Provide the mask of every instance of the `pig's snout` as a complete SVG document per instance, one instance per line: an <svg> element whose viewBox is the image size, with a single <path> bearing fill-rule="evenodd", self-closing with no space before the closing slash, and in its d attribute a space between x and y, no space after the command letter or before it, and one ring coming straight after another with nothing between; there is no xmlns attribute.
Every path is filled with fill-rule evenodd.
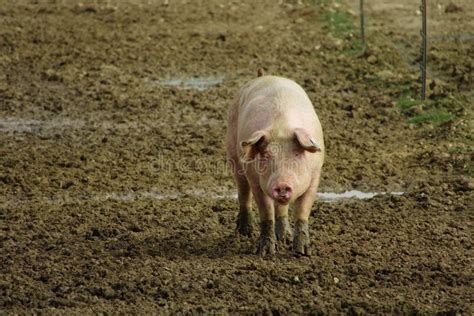
<svg viewBox="0 0 474 316"><path fill-rule="evenodd" d="M272 195L275 200L281 203L288 203L291 198L293 193L293 189L292 188L289 184L285 183L279 183L281 184L274 185L272 188Z"/></svg>

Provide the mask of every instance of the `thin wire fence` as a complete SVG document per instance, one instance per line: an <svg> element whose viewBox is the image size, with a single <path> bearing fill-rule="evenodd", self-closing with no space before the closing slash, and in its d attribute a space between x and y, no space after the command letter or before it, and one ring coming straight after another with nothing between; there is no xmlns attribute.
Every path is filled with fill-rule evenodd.
<svg viewBox="0 0 474 316"><path fill-rule="evenodd" d="M469 74L471 68L469 58L463 58L471 53L474 40L474 2L470 0L436 0L430 1L422 0L416 1L402 0L395 2L387 0L368 1L360 0L350 0L351 8L359 11L359 37L364 49L370 47L371 37L390 29L390 24L396 27L397 31L392 30L393 47L399 52L401 57L411 66L415 66L419 75L417 82L419 86L417 98L423 100L431 96L434 88L438 83L445 84L446 82L461 86L466 90L473 82L473 76ZM384 21L380 23L380 16L384 16Z"/></svg>

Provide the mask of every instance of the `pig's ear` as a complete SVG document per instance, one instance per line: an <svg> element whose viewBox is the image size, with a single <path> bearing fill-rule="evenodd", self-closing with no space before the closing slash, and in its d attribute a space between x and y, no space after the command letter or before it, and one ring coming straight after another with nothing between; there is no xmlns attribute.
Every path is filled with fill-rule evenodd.
<svg viewBox="0 0 474 316"><path fill-rule="evenodd" d="M241 158L243 162L248 162L254 160L256 155L260 152L264 150L268 144L269 138L269 134L265 131L261 130L253 133L248 140L242 141L240 144L242 151L242 156Z"/></svg>
<svg viewBox="0 0 474 316"><path fill-rule="evenodd" d="M310 136L306 130L298 128L295 131L296 140L302 148L312 153L319 152L321 151L321 146Z"/></svg>

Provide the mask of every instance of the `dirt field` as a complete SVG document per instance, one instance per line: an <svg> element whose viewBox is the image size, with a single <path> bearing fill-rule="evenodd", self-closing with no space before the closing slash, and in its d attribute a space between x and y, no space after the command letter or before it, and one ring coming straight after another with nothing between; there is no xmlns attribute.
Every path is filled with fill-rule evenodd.
<svg viewBox="0 0 474 316"><path fill-rule="evenodd" d="M352 314L474 314L473 281L473 179L474 3L470 1L429 1L430 43L427 102L418 102L419 20L417 1L367 1L366 14L368 48L364 53L357 39L357 1L245 1L211 0L129 1L19 1L0 0L0 308L2 314L33 312L90 313L175 313ZM227 106L240 85L254 77L259 66L268 73L292 78L306 89L324 126L327 155L320 191L324 193L349 191L388 192L370 199L318 200L310 222L313 256L294 258L290 249L282 248L276 256L263 259L254 255L256 239L236 236L235 223L238 208L232 177L225 167L224 137Z"/></svg>

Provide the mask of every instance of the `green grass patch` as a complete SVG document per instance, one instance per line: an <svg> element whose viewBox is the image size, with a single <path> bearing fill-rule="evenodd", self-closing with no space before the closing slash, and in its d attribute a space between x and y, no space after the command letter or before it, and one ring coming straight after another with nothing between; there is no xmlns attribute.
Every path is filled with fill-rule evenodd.
<svg viewBox="0 0 474 316"><path fill-rule="evenodd" d="M330 4L331 0L311 0L307 2L310 4L322 5L326 5ZM342 4L342 0L336 0L335 2L340 4L341 2Z"/></svg>
<svg viewBox="0 0 474 316"><path fill-rule="evenodd" d="M433 110L433 111L415 116L409 119L408 122L414 124L418 124L427 122L431 122L434 126L438 126L444 123L454 120L456 116L448 112L440 110Z"/></svg>
<svg viewBox="0 0 474 316"><path fill-rule="evenodd" d="M455 115L447 111L442 102L427 99L425 100L421 100L413 97L410 91L411 87L407 84L401 84L399 88L401 92L401 96L397 99L396 103L402 112L411 116L408 120L409 123L413 124L432 123L436 127L442 125L442 124L456 119ZM417 109L414 107L420 107Z"/></svg>
<svg viewBox="0 0 474 316"><path fill-rule="evenodd" d="M468 145L464 146L455 146L448 149L449 152L452 153L459 153L466 154L474 152L474 148L472 146Z"/></svg>
<svg viewBox="0 0 474 316"><path fill-rule="evenodd" d="M402 82L404 83L400 83L392 85L392 87L396 89L399 94L403 97L411 97L412 95L412 90L413 82Z"/></svg>
<svg viewBox="0 0 474 316"><path fill-rule="evenodd" d="M409 94L411 93L407 93L402 95L397 99L396 103L403 113L407 114L412 117L408 119L409 123L413 124L432 123L436 128L444 123L455 120L457 116L447 111L443 104L429 99L423 101L419 99L414 98ZM418 109L413 109L416 107L421 107ZM407 86L407 90L409 89Z"/></svg>
<svg viewBox="0 0 474 316"><path fill-rule="evenodd" d="M343 10L329 10L322 15L322 21L326 24L328 28L330 33L335 37L343 40L347 40L349 42L345 44L345 48L343 51L343 53L349 56L357 56L362 54L365 52L366 48L362 41L358 39L355 34L359 32L354 23L354 18L347 12Z"/></svg>
<svg viewBox="0 0 474 316"><path fill-rule="evenodd" d="M402 95L396 102L398 106L403 110L401 111L406 111L412 108L413 107L418 105L422 103L421 100L418 100L413 98L409 95Z"/></svg>
<svg viewBox="0 0 474 316"><path fill-rule="evenodd" d="M353 33L355 29L352 17L345 11L336 10L338 11L329 11L323 14L323 20L329 27L330 32L335 36L341 38L345 37L348 33Z"/></svg>

